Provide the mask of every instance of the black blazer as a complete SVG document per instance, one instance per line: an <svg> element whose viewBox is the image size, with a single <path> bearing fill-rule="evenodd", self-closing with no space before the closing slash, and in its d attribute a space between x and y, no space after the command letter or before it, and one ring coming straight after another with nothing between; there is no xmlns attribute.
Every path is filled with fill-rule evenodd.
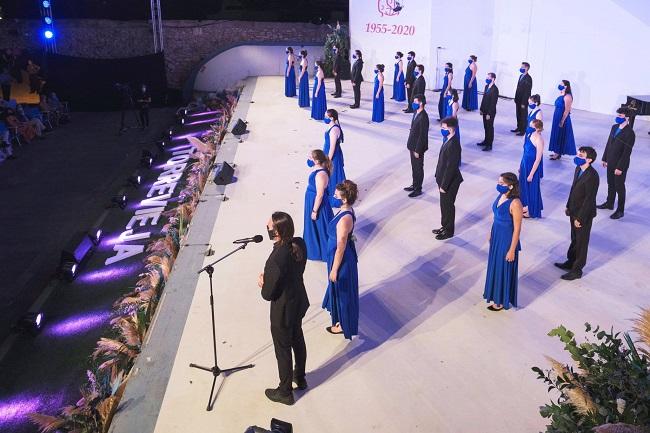
<svg viewBox="0 0 650 433"><path fill-rule="evenodd" d="M602 160L607 163L609 167L625 171L629 168L630 158L631 152L635 142L635 134L632 128L629 124L614 138L614 132L618 129L618 124L614 124L611 129L603 155Z"/></svg>
<svg viewBox="0 0 650 433"><path fill-rule="evenodd" d="M361 59L357 59L354 63L351 70L351 80L356 84L362 83L363 79L362 74L363 62Z"/></svg>
<svg viewBox="0 0 650 433"><path fill-rule="evenodd" d="M422 112L414 114L412 121L408 139L407 142L407 148L411 151L415 152L421 155L428 150L428 142L429 120L428 114L425 109Z"/></svg>
<svg viewBox="0 0 650 433"><path fill-rule="evenodd" d="M287 245L275 244L271 253L266 262L264 270L264 281L261 293L264 300L271 301L270 312L271 325L286 327L291 327L300 321L306 313L309 303L303 280L303 274L306 263L306 246L302 238L296 237L292 240L302 250L303 258L300 262L293 259L291 244Z"/></svg>
<svg viewBox="0 0 650 433"><path fill-rule="evenodd" d="M461 159L461 147L458 135L455 135L441 146L437 163L435 175L436 182L438 186L447 192L452 184L456 182L461 183L463 180L459 167Z"/></svg>
<svg viewBox="0 0 650 433"><path fill-rule="evenodd" d="M417 65L415 60L410 60L412 61L407 62L407 66L405 76L405 82L408 84L412 85L415 81L414 71L416 66Z"/></svg>
<svg viewBox="0 0 650 433"><path fill-rule="evenodd" d="M496 107L498 99L499 93L498 87L494 84L490 89L490 86L486 84L480 107L481 114L488 114L492 116L492 117L496 115Z"/></svg>
<svg viewBox="0 0 650 433"><path fill-rule="evenodd" d="M515 94L514 100L518 105L528 104L528 100L531 96L532 88L533 83L532 78L529 74L525 74L518 82Z"/></svg>
<svg viewBox="0 0 650 433"><path fill-rule="evenodd" d="M426 83L426 82L425 78L421 75L419 76L418 76L413 85L413 96L414 96L425 93Z"/></svg>
<svg viewBox="0 0 650 433"><path fill-rule="evenodd" d="M595 217L597 213L596 202L596 197L599 185L599 176L596 170L590 165L580 177L577 176L581 170L580 167L576 167L573 181L567 202L566 207L570 216L577 219L583 223Z"/></svg>
<svg viewBox="0 0 650 433"><path fill-rule="evenodd" d="M341 69L342 58L338 51L334 57L333 66L333 72L335 72L340 75Z"/></svg>

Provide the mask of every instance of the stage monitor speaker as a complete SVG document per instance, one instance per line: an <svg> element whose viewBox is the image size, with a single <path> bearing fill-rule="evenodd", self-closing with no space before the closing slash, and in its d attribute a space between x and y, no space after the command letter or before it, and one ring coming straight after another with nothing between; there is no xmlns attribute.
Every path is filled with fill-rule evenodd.
<svg viewBox="0 0 650 433"><path fill-rule="evenodd" d="M248 132L246 128L247 126L246 122L239 118L234 126L231 131L233 135L242 135Z"/></svg>
<svg viewBox="0 0 650 433"><path fill-rule="evenodd" d="M214 181L216 185L226 185L232 183L233 181L234 168L225 161L219 165L215 173Z"/></svg>

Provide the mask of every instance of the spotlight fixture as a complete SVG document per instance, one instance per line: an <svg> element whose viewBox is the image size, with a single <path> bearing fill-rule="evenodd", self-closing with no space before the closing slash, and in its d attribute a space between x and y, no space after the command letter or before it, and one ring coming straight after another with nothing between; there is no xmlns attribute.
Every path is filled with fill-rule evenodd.
<svg viewBox="0 0 650 433"><path fill-rule="evenodd" d="M127 183L132 186L136 188L142 184L142 176L136 171L135 173L127 178Z"/></svg>
<svg viewBox="0 0 650 433"><path fill-rule="evenodd" d="M151 168L152 165L154 160L154 155L150 151L146 149L142 151L142 155L140 161L140 165L145 168Z"/></svg>
<svg viewBox="0 0 650 433"><path fill-rule="evenodd" d="M43 0L42 3L43 8L50 8L51 5L49 0Z"/></svg>
<svg viewBox="0 0 650 433"><path fill-rule="evenodd" d="M46 16L44 17L44 21L47 25L51 25L52 23L52 18L48 16Z"/></svg>
<svg viewBox="0 0 650 433"><path fill-rule="evenodd" d="M117 206L121 209L125 209L126 206L128 201L126 194L120 194L122 195L115 196L111 198L111 203Z"/></svg>
<svg viewBox="0 0 650 433"><path fill-rule="evenodd" d="M60 273L63 278L70 282L74 280L77 274L78 266L76 262L69 261L63 263L60 268Z"/></svg>
<svg viewBox="0 0 650 433"><path fill-rule="evenodd" d="M171 126L168 131L169 138L171 139L173 136L174 130Z"/></svg>
<svg viewBox="0 0 650 433"><path fill-rule="evenodd" d="M54 33L50 30L45 30L43 34L46 39L52 39L54 37Z"/></svg>
<svg viewBox="0 0 650 433"><path fill-rule="evenodd" d="M90 239L91 239L92 243L96 246L100 244L103 232L101 228L96 227L91 229L90 229L87 234Z"/></svg>
<svg viewBox="0 0 650 433"><path fill-rule="evenodd" d="M164 151L168 144L167 139L163 138L163 139L156 141L156 145L162 154Z"/></svg>
<svg viewBox="0 0 650 433"><path fill-rule="evenodd" d="M18 321L15 326L18 330L35 334L40 331L43 325L44 317L43 312L29 312L22 316Z"/></svg>

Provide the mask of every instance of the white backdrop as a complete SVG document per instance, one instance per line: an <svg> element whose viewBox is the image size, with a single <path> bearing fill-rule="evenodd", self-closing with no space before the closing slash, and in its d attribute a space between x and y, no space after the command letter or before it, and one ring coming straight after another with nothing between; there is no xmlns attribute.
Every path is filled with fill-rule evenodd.
<svg viewBox="0 0 650 433"><path fill-rule="evenodd" d="M631 94L650 94L650 80L647 72L650 68L650 2L645 0L465 0L456 2L432 0L402 0L403 10L395 17L380 16L379 7L394 0L350 0L350 16L352 48L358 47L372 56L368 58L372 63L364 68L367 81L371 78L372 64L379 62L392 65L394 50L408 51L412 46L427 70L428 87L432 89L437 46L445 47L440 52L440 64L450 60L455 66L454 88L462 88L462 80L469 54L476 54L479 59L479 83L489 71L496 72L501 95L514 96L520 61L529 61L534 82L533 92L541 94L543 102L552 104L558 93L556 88L560 78L572 81L576 108L609 114ZM367 22L385 23L416 24L415 36L401 36L367 32ZM429 19L429 28L420 32L425 19Z"/></svg>

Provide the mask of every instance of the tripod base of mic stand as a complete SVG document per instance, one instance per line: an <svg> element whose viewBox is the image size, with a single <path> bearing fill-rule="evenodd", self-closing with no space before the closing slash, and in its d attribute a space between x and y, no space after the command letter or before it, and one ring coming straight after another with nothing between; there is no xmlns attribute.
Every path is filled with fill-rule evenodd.
<svg viewBox="0 0 650 433"><path fill-rule="evenodd" d="M191 363L188 365L192 368L195 368L206 371L211 372L213 376L213 380L210 394L208 404L206 410L210 411L214 408L213 398L216 381L217 377L222 374L226 374L236 372L241 370L253 368L255 364L250 364L242 366L225 369L221 369L217 366L210 367L206 367Z"/></svg>

